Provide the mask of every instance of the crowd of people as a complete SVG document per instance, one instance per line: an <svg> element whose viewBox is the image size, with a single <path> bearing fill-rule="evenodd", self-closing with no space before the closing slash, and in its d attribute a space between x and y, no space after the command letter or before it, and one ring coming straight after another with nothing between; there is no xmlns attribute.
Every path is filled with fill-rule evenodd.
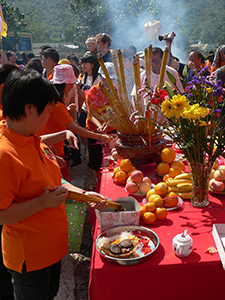
<svg viewBox="0 0 225 300"><path fill-rule="evenodd" d="M14 299L18 300L29 299L45 300L54 298L58 292L61 260L67 253L68 247L67 220L64 203L70 189L84 193L90 193L71 185L70 168L81 163L80 142L84 144L89 167L98 179L102 160L104 145L110 142L115 131L109 124L103 124L94 116L94 112L108 105L108 100L101 88L102 82L110 93L105 74L99 64L97 55L100 53L112 82L116 85L116 74L110 49L112 41L109 34L101 33L86 40L87 51L80 58L72 54L61 60L58 51L45 44L40 48L39 57L35 57L32 53L22 55L22 59L18 60L15 51L0 52L0 160L1 164L0 175L1 179L0 184L1 201L0 206L0 222L2 234L2 254L0 258L0 299ZM170 51L168 62L166 68L176 79L176 85L180 93L184 93L182 82L184 66L188 66L187 81L191 80L204 66L208 66L203 75L207 76L215 72L217 79L221 79L224 86L225 80L225 45L220 46L215 53L210 52L206 60L200 51L193 51L189 53L187 64L181 63L171 52L171 47L174 37L171 33L171 38L165 41ZM128 97L131 104L136 94L132 61L133 56L138 53L134 45L122 50ZM152 54L152 62L151 83L153 88L158 83L163 55L163 51L158 47L153 47ZM102 195L94 194L101 198L101 202L97 204L90 203L90 207L105 209L107 205L106 200ZM143 83L145 75L143 52L139 52L141 79ZM45 190L47 186L56 187L52 190ZM170 81L166 74L164 80ZM10 282L13 277L13 286Z"/></svg>

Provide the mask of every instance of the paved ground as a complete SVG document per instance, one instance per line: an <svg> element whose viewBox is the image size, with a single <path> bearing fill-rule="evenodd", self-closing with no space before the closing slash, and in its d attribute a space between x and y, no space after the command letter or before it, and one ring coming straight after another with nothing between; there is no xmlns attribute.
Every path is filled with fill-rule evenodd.
<svg viewBox="0 0 225 300"><path fill-rule="evenodd" d="M90 261L92 242L91 231L91 227L89 221L89 211L87 211L84 230L82 242L81 250L79 254L75 254L67 255L63 258L62 263L60 286L58 294L54 299L57 300L87 300L88 290L89 269L90 265ZM95 177L91 170L87 167L87 160L83 158L85 154L85 150L83 144L81 146L82 162L81 164L70 169L72 184L86 190L90 190L96 183Z"/></svg>

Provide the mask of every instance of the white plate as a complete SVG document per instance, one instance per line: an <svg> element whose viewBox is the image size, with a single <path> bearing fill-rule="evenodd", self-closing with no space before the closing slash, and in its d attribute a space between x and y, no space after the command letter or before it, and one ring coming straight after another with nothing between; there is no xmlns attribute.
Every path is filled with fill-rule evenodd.
<svg viewBox="0 0 225 300"><path fill-rule="evenodd" d="M220 194L223 195L221 194L225 195L225 191L221 192L219 192L213 191L210 187L209 190L211 193L218 194Z"/></svg>

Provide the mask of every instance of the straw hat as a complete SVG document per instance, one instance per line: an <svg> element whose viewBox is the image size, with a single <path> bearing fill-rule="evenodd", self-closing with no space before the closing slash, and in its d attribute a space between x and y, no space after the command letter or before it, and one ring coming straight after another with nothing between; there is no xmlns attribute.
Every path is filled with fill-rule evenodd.
<svg viewBox="0 0 225 300"><path fill-rule="evenodd" d="M71 65L65 64L59 64L54 67L54 72L53 77L50 81L54 84L60 84L64 83L68 84L72 84L76 83L77 80L74 73L73 68Z"/></svg>
<svg viewBox="0 0 225 300"><path fill-rule="evenodd" d="M71 65L71 62L67 59L62 59L57 63L60 64L67 64Z"/></svg>

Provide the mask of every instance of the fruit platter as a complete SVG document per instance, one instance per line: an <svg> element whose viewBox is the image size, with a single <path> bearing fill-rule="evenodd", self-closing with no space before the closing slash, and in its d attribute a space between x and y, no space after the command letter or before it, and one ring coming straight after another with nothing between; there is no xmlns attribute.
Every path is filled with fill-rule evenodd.
<svg viewBox="0 0 225 300"><path fill-rule="evenodd" d="M108 230L99 235L95 242L96 249L102 257L112 263L123 265L132 265L140 263L145 261L150 258L157 249L159 245L159 239L156 233L150 229L144 227L138 226L120 226Z"/></svg>

